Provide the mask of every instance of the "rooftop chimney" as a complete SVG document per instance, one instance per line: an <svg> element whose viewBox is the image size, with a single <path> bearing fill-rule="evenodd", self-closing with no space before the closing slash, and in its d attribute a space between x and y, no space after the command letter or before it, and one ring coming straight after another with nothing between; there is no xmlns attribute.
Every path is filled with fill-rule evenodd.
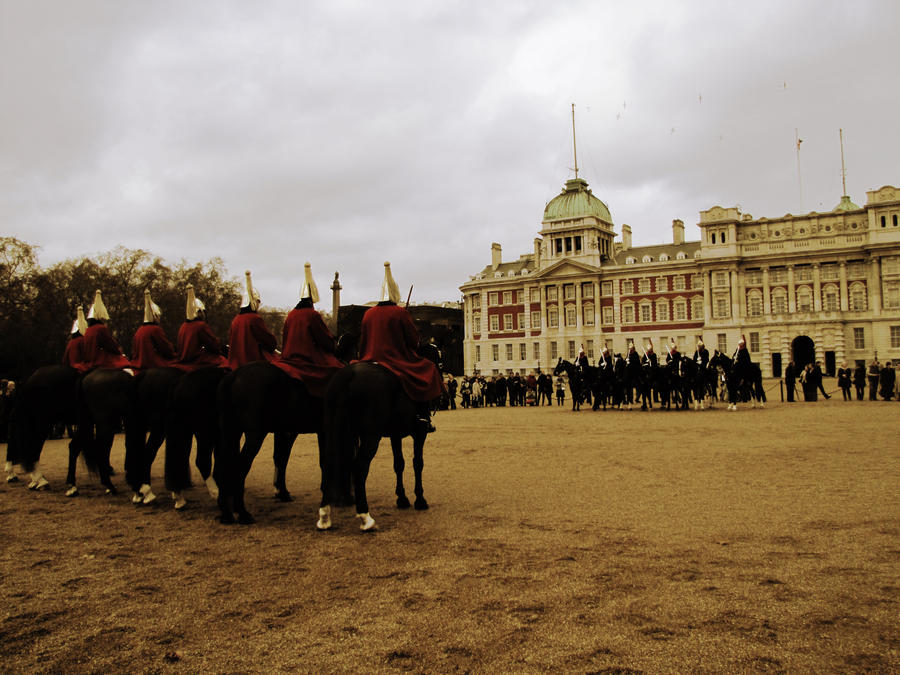
<svg viewBox="0 0 900 675"><path fill-rule="evenodd" d="M683 221L679 219L675 219L672 224L673 236L673 242L676 246L684 243L684 225Z"/></svg>
<svg viewBox="0 0 900 675"><path fill-rule="evenodd" d="M495 271L502 261L501 256L501 244L494 242L491 247L492 249L492 269Z"/></svg>
<svg viewBox="0 0 900 675"><path fill-rule="evenodd" d="M623 250L629 250L632 246L632 231L629 225L623 223L622 228L622 238Z"/></svg>
<svg viewBox="0 0 900 675"><path fill-rule="evenodd" d="M535 270L540 269L541 259L541 250L542 238L534 238L534 252Z"/></svg>

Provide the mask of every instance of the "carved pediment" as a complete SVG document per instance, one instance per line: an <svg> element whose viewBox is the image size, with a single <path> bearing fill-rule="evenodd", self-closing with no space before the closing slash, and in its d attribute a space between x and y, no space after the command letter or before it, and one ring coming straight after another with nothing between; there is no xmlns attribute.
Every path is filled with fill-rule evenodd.
<svg viewBox="0 0 900 675"><path fill-rule="evenodd" d="M588 274L596 274L600 272L600 269L591 265L570 260L560 260L537 273L531 276L538 278L544 278L561 276L578 276Z"/></svg>
<svg viewBox="0 0 900 675"><path fill-rule="evenodd" d="M900 189L894 187L889 185L886 185L879 189L867 192L868 204L883 203L887 202L900 201Z"/></svg>

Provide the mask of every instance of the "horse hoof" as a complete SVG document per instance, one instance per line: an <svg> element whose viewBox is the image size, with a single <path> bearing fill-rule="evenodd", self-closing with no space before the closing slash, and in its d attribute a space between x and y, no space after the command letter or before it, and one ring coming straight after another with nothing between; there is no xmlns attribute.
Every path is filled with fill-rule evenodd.
<svg viewBox="0 0 900 675"><path fill-rule="evenodd" d="M219 496L219 489L216 482L212 477L208 477L205 481L209 494L214 500L217 500Z"/></svg>
<svg viewBox="0 0 900 675"><path fill-rule="evenodd" d="M319 518L316 525L317 529L321 531L327 530L332 527L331 512L331 506L319 507Z"/></svg>
<svg viewBox="0 0 900 675"><path fill-rule="evenodd" d="M238 523L242 525L250 525L255 523L255 520L252 515L248 512L245 511L238 514Z"/></svg>
<svg viewBox="0 0 900 675"><path fill-rule="evenodd" d="M19 481L19 480L18 476L14 474L11 474L6 477L6 482L9 483L14 483Z"/></svg>
<svg viewBox="0 0 900 675"><path fill-rule="evenodd" d="M131 502L132 500L132 503L137 505L142 503L142 499L143 499L142 495L138 492L135 492L132 497Z"/></svg>
<svg viewBox="0 0 900 675"><path fill-rule="evenodd" d="M187 505L187 501L184 497L180 492L173 492L172 495L175 510L179 511L184 509Z"/></svg>
<svg viewBox="0 0 900 675"><path fill-rule="evenodd" d="M397 498L396 504L398 509L406 509L410 508L411 504L406 496L402 496Z"/></svg>
<svg viewBox="0 0 900 675"><path fill-rule="evenodd" d="M375 522L368 512L366 513L359 513L355 516L361 520L360 530L365 532L375 530Z"/></svg>
<svg viewBox="0 0 900 675"><path fill-rule="evenodd" d="M233 515L229 513L222 513L219 518L219 523L227 525L235 524L236 521Z"/></svg>
<svg viewBox="0 0 900 675"><path fill-rule="evenodd" d="M152 491L148 491L143 497L142 502L144 505L148 505L156 501L157 497Z"/></svg>
<svg viewBox="0 0 900 675"><path fill-rule="evenodd" d="M414 508L417 510L428 510L429 505L423 496L415 500Z"/></svg>
<svg viewBox="0 0 900 675"><path fill-rule="evenodd" d="M287 490L277 490L275 495L277 500L285 503L294 501L291 495Z"/></svg>
<svg viewBox="0 0 900 675"><path fill-rule="evenodd" d="M118 493L117 489L114 486L111 485L107 486L106 485L105 494L110 495L117 495Z"/></svg>
<svg viewBox="0 0 900 675"><path fill-rule="evenodd" d="M66 497L77 497L78 495L78 488L73 485L72 486L71 485L67 491L66 489Z"/></svg>
<svg viewBox="0 0 900 675"><path fill-rule="evenodd" d="M36 481L34 481L28 486L30 490L37 491L50 491L49 482L46 478L42 476Z"/></svg>

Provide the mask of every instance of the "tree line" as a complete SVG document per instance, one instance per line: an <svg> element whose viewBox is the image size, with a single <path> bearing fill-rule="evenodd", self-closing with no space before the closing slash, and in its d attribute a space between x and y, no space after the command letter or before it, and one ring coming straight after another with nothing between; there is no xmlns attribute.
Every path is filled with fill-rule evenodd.
<svg viewBox="0 0 900 675"><path fill-rule="evenodd" d="M243 289L240 281L228 275L223 261L216 257L204 262L189 262L183 259L173 265L144 250L119 247L91 258L68 259L43 269L36 260L39 247L11 237L1 237L0 242L0 378L21 380L40 366L60 362L78 305L82 305L87 315L97 289L101 290L110 315L109 327L126 354L130 352L133 334L142 323L144 289L149 290L154 301L162 310L161 325L174 344L178 329L185 319L186 287L193 283L196 294L206 305L209 325L222 342L226 344L231 320L238 310ZM285 312L275 311L263 312L270 330L280 337Z"/></svg>

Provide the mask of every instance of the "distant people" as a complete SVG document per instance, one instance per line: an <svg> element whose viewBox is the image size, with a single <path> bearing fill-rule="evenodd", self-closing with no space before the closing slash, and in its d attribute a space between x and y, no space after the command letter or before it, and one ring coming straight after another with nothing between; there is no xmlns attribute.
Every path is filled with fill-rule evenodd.
<svg viewBox="0 0 900 675"><path fill-rule="evenodd" d="M801 387L804 395L804 401L809 402L813 402L817 400L815 376L812 363L807 363L800 376Z"/></svg>
<svg viewBox="0 0 900 675"><path fill-rule="evenodd" d="M893 365L891 361L887 361L880 373L880 385L882 400L889 401L893 398L896 379L896 374Z"/></svg>
<svg viewBox="0 0 900 675"><path fill-rule="evenodd" d="M873 401L877 400L877 392L880 376L881 366L877 358L875 358L868 367L867 378L869 389L869 400Z"/></svg>
<svg viewBox="0 0 900 675"><path fill-rule="evenodd" d="M864 399L866 379L866 368L863 362L859 362L855 368L853 374L853 383L856 390L857 401L863 401Z"/></svg>
<svg viewBox="0 0 900 675"><path fill-rule="evenodd" d="M787 366L784 373L784 380L786 391L786 398L787 402L794 402L794 398L796 383L797 372L796 371L796 365L792 359Z"/></svg>
<svg viewBox="0 0 900 675"><path fill-rule="evenodd" d="M452 374L449 374L446 385L448 394L449 404L450 410L456 410L456 397L459 384Z"/></svg>
<svg viewBox="0 0 900 675"><path fill-rule="evenodd" d="M560 406L564 405L565 397L565 385L562 377L558 377L556 384L556 393L557 405Z"/></svg>
<svg viewBox="0 0 900 675"><path fill-rule="evenodd" d="M471 405L471 394L472 388L470 380L467 376L463 376L463 378L459 388L462 407L468 409Z"/></svg>
<svg viewBox="0 0 900 675"><path fill-rule="evenodd" d="M815 378L816 386L826 400L830 399L831 396L827 393L825 391L823 387L823 374L820 361L816 361L813 369Z"/></svg>
<svg viewBox="0 0 900 675"><path fill-rule="evenodd" d="M852 400L851 392L852 382L852 372L845 361L838 370L837 373L837 383L842 392L844 402Z"/></svg>

